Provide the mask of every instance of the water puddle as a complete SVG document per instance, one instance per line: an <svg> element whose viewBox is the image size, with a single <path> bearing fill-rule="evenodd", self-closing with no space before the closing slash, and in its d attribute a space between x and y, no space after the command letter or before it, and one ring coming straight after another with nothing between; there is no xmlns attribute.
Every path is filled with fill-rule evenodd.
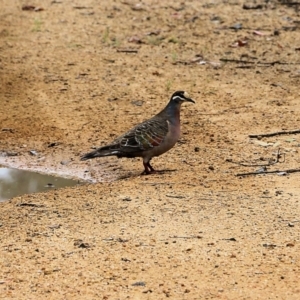
<svg viewBox="0 0 300 300"><path fill-rule="evenodd" d="M78 181L76 180L59 177L32 172L9 168L0 168L0 202L4 201L16 196L38 192L47 191L51 189L56 189L64 187L77 185Z"/></svg>

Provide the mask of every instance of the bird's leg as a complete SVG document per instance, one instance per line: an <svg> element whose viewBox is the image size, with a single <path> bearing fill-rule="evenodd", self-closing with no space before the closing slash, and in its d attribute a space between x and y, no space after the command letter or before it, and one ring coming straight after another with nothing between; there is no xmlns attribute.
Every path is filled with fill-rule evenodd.
<svg viewBox="0 0 300 300"><path fill-rule="evenodd" d="M152 173L156 172L154 168L150 165L150 160L147 164L147 165L151 171L151 173Z"/></svg>
<svg viewBox="0 0 300 300"><path fill-rule="evenodd" d="M143 175L147 175L153 173L155 173L156 172L152 166L150 165L150 161L146 162L143 161L143 164L145 169L142 174Z"/></svg>
<svg viewBox="0 0 300 300"><path fill-rule="evenodd" d="M150 174L150 169L149 171L148 164L144 162L143 161L144 169L144 170L141 175L145 175Z"/></svg>

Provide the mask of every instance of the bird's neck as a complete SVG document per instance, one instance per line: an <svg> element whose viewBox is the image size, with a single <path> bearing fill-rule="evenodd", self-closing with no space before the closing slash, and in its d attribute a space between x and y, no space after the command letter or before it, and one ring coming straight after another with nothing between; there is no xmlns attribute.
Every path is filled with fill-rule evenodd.
<svg viewBox="0 0 300 300"><path fill-rule="evenodd" d="M175 125L176 124L180 124L180 110L181 104L179 103L170 102L165 109L165 111L167 115L168 119L171 123Z"/></svg>

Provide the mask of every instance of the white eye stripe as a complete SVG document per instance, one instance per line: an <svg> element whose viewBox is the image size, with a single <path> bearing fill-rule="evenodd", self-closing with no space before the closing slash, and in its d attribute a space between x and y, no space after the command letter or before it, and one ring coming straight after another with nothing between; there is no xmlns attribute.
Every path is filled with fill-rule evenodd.
<svg viewBox="0 0 300 300"><path fill-rule="evenodd" d="M173 100L179 99L183 101L185 100L185 99L179 96L176 96L171 99Z"/></svg>

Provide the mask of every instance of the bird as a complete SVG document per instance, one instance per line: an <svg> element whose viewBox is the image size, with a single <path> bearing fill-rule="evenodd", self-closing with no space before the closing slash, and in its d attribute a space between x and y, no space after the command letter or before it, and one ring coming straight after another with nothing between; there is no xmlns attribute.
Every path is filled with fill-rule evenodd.
<svg viewBox="0 0 300 300"><path fill-rule="evenodd" d="M111 143L81 156L82 161L99 157L112 156L116 156L120 158L124 157L128 158L141 157L143 161L144 170L142 174L149 174L157 172L150 164L152 158L163 154L172 148L178 140L180 136L180 113L181 103L188 102L196 103L193 99L192 100L186 91L175 91L172 95L166 107L155 116L137 125L127 132L117 138Z"/></svg>

